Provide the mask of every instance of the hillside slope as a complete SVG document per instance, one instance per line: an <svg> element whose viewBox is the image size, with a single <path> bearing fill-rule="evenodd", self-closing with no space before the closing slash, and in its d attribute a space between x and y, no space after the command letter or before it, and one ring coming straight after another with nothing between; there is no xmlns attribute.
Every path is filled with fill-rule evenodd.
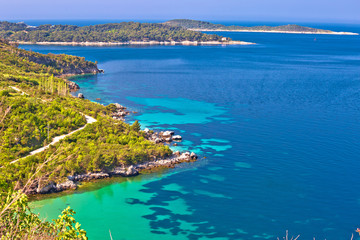
<svg viewBox="0 0 360 240"><path fill-rule="evenodd" d="M172 153L169 147L151 142L145 138L145 133L119 120L114 120L111 115L118 110L114 105L104 106L85 99L71 97L66 80L52 75L63 73L66 68L75 69L79 66L89 66L96 67L96 64L88 62L81 58L64 55L46 55L25 51L10 45L1 39L0 44L0 195L12 188L22 189L31 176L36 174L26 192L31 193L47 192L43 190L48 184L66 182L68 176L89 173L105 172L110 171L117 167L122 167L168 156ZM47 145L56 137L69 133L82 127L86 124L85 114L98 120L88 126L55 144L51 146L45 151L14 162L15 160L28 155L32 151ZM46 162L39 173L35 174L37 168Z"/></svg>
<svg viewBox="0 0 360 240"><path fill-rule="evenodd" d="M16 45L10 45L8 41L0 39L0 50L1 52L0 57L2 65L10 65L16 62L16 66L24 70L29 71L53 74L57 76L64 74L94 74L99 72L99 69L97 68L97 64L86 60L82 57L74 56L63 54L58 54L58 55L49 53L47 55L21 49L17 48Z"/></svg>

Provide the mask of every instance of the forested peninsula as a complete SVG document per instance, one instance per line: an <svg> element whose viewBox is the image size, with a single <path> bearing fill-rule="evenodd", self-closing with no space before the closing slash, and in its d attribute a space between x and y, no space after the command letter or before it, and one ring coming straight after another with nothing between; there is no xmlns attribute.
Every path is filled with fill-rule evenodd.
<svg viewBox="0 0 360 240"><path fill-rule="evenodd" d="M86 233L72 217L75 213L70 209L65 209L59 219L52 222L43 222L29 210L27 195L48 193L76 189L81 182L116 176L133 176L147 170L159 167L171 167L180 162L196 160L196 154L173 152L164 142L182 138L179 136L172 136L173 132L154 133L150 130L142 131L137 121L130 125L122 121L119 117L126 108L118 104L103 105L81 98L75 97L70 94L73 83L63 78L64 75L81 74L95 74L99 72L96 63L90 62L81 57L66 55L42 54L23 50L5 40L0 39L0 203L0 236L11 239L13 235L20 239L86 239Z"/></svg>
<svg viewBox="0 0 360 240"><path fill-rule="evenodd" d="M136 171L148 167L141 165L159 160L176 158L172 163L177 159L168 146L161 143L182 138L170 131L155 133L149 130L144 131L140 130L140 125L137 121L131 126L123 121L123 116L129 113L126 108L117 103L106 106L90 101L81 97L74 97L69 93L74 83L61 77L70 73L92 74L100 72L95 63L87 61L83 58L64 54L58 55L50 54L46 55L23 50L11 45L5 40L0 40L0 191L4 192L13 188L22 189L38 167L42 165L46 159L53 159L44 165L27 187L26 192L30 194L37 193L44 193L63 190L68 187L59 188L57 184L69 181L87 180L97 178L97 175L86 176L90 173L100 173L99 178L108 177L112 175L135 175L127 171L132 164ZM49 145L53 138L72 133L57 144ZM182 156L176 153L182 159L195 159L195 155L186 154ZM34 151L45 146L49 147L44 151ZM69 188L77 187L71 182Z"/></svg>
<svg viewBox="0 0 360 240"><path fill-rule="evenodd" d="M41 25L36 27L28 25L24 23L14 23L4 21L0 23L0 37L13 42L24 44L47 44L70 45L96 45L100 46L105 45L148 44L179 45L224 44L252 44L247 42L237 41L233 41L229 38L213 34L207 34L195 31L188 30L181 27L168 25L157 23L146 23L130 22L114 23L86 26L81 27L72 25L53 25L49 24Z"/></svg>
<svg viewBox="0 0 360 240"><path fill-rule="evenodd" d="M285 33L291 33L314 34L325 34L348 35L358 35L357 33L345 32L336 32L328 30L319 29L301 26L293 24L284 25L278 26L254 26L250 27L240 26L234 25L228 26L221 24L215 24L210 22L194 20L186 19L175 19L162 23L165 25L176 27L181 27L185 29L196 31L206 31L210 32L213 31L220 32L224 31L224 32L228 31L233 32L262 32Z"/></svg>

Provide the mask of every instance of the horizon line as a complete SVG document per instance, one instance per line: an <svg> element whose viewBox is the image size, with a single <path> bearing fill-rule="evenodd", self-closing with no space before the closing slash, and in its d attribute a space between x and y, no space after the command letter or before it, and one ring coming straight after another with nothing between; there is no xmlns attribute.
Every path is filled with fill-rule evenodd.
<svg viewBox="0 0 360 240"><path fill-rule="evenodd" d="M48 18L25 18L21 19L17 18L9 19L0 19L0 21L8 21L10 22L15 21L19 22L32 21L104 21L120 21L124 22L135 21L133 22L139 21L143 22L146 21L150 21L150 23L154 23L161 22L178 19L185 19L201 21L214 22L230 22L239 23L243 22L254 23L266 23L264 22L271 23L312 23L333 24L340 24L359 25L360 21L356 22L351 22L350 20L346 21L326 20L251 20L229 19L212 19L202 18L204 19L198 18L171 18L151 19L143 18L145 19L137 18L118 18L120 19L112 18L72 18L61 19L55 18L56 19Z"/></svg>

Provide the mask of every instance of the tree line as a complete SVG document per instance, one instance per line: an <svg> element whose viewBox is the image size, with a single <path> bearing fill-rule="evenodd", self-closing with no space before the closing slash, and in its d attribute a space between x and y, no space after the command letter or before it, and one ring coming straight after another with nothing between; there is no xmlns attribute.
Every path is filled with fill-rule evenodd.
<svg viewBox="0 0 360 240"><path fill-rule="evenodd" d="M52 25L48 24L35 27L29 27L25 25L6 22L0 22L0 37L4 38L11 41L42 42L118 42L141 41L221 41L223 37L213 34L208 34L187 30L180 27L154 23L145 23L131 22L113 23L79 27L72 25Z"/></svg>

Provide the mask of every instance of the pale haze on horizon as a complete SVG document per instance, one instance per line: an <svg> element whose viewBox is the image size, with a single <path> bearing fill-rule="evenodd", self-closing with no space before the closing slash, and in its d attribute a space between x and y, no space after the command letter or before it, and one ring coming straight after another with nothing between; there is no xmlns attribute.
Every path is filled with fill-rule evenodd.
<svg viewBox="0 0 360 240"><path fill-rule="evenodd" d="M131 19L163 20L178 18L186 18L202 20L228 20L251 21L300 21L354 23L360 23L360 0L354 0L270 0L225 0L221 1L215 0L184 0L180 1L158 0L104 0L100 1L96 0L63 0L59 1L39 0L15 0L11 1L5 0L1 0L0 16L1 20L32 19Z"/></svg>

